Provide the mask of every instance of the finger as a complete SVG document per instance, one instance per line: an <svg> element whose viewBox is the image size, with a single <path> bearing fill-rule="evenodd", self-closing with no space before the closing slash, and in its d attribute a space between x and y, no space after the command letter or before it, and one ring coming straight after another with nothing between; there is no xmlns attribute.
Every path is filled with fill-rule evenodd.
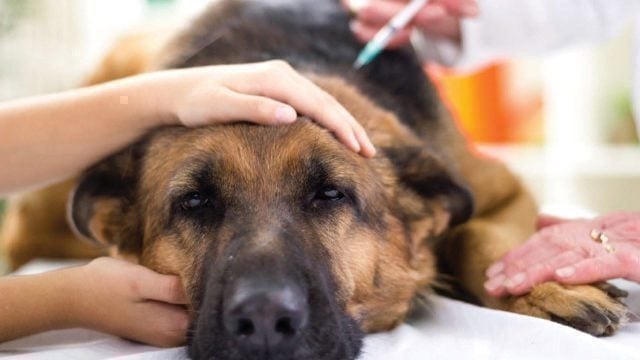
<svg viewBox="0 0 640 360"><path fill-rule="evenodd" d="M486 269L485 273L486 277L490 278L494 277L503 272L505 265L503 261L498 261Z"/></svg>
<svg viewBox="0 0 640 360"><path fill-rule="evenodd" d="M291 82L295 86L284 87L279 95L302 113L327 129L331 132L344 144L354 151L358 153L362 151L362 146L355 133L354 126L357 122L349 112L334 98L322 90L312 82L306 78L294 72L290 74ZM305 98L298 97L298 92L306 94Z"/></svg>
<svg viewBox="0 0 640 360"><path fill-rule="evenodd" d="M566 222L572 221L572 219L563 218L549 215L541 214L537 217L536 228L539 230L546 227Z"/></svg>
<svg viewBox="0 0 640 360"><path fill-rule="evenodd" d="M360 150L359 153L365 157L371 158L371 157L375 156L376 152L375 148L365 130L359 122L335 99L331 97L330 101L335 101L339 106L335 109L340 113L340 117L346 120L350 126L350 132L354 135L356 140L360 146ZM352 134L345 133L339 134L335 133L342 129L332 130L338 138L350 138ZM315 84L306 78L301 77L301 81L306 82L309 86L316 87ZM330 130L332 129L326 127Z"/></svg>
<svg viewBox="0 0 640 360"><path fill-rule="evenodd" d="M334 133L347 147L356 152L361 152L361 146L351 125L355 121L352 116L337 100L306 78L299 74L285 62L279 61L271 61L266 63L245 65L255 68L257 64L262 66L260 71L246 71L244 81L238 81L237 76L234 81L227 84L229 88L242 94L260 95L288 104L304 115L308 116Z"/></svg>
<svg viewBox="0 0 640 360"><path fill-rule="evenodd" d="M439 0L425 5L415 16L417 23L424 25L430 24L433 21L441 20L446 17L451 18L474 17L478 15L479 11L476 0ZM375 28L379 28L383 26L387 23L406 6L407 1L398 1L378 0L376 1L370 1L363 5L362 2L355 2L350 8L352 12L357 15L357 19L366 24Z"/></svg>
<svg viewBox="0 0 640 360"><path fill-rule="evenodd" d="M124 331L121 336L148 344L161 347L174 347L183 345L186 340L187 331L189 323L189 314L182 306L172 305L159 302L149 301L141 304L135 308L135 313L129 315L129 320L130 324Z"/></svg>
<svg viewBox="0 0 640 360"><path fill-rule="evenodd" d="M623 263L619 261L616 257L611 254L605 255L583 260L573 265L561 268L555 271L554 275L554 279L559 282L565 284L587 284L595 282L617 278L626 277L628 271Z"/></svg>
<svg viewBox="0 0 640 360"><path fill-rule="evenodd" d="M420 30L424 34L434 37L452 40L457 42L461 41L461 27L460 18L450 15L443 6L433 5L418 13L417 16L413 20L411 24Z"/></svg>
<svg viewBox="0 0 640 360"><path fill-rule="evenodd" d="M423 9L418 12L412 21L412 23L416 25L423 26L431 25L440 21L450 16L444 7L436 4L432 4L424 7Z"/></svg>
<svg viewBox="0 0 640 360"><path fill-rule="evenodd" d="M360 125L346 109L334 98L308 79L297 72L283 61L271 61L261 64L267 68L261 72L246 72L250 76L241 82L233 82L228 84L229 88L242 93L265 96L290 105L302 114L308 116L335 134L338 139L350 149L365 156L373 156L375 150L368 137Z"/></svg>
<svg viewBox="0 0 640 360"><path fill-rule="evenodd" d="M446 8L447 12L451 15L458 17L473 17L479 15L479 9L478 4L476 0L438 0L434 2L439 4Z"/></svg>
<svg viewBox="0 0 640 360"><path fill-rule="evenodd" d="M521 263L520 268L529 266L536 261L547 258L555 255L561 251L565 251L577 246L570 240L574 238L577 231L581 233L583 224L572 220L571 224L546 227L532 235L525 243L518 247L509 251L501 260L506 264L512 263L516 264ZM590 242L586 242L591 246Z"/></svg>
<svg viewBox="0 0 640 360"><path fill-rule="evenodd" d="M493 277L500 273L504 274L508 277L520 272L538 262L556 255L558 249L543 238L540 235L536 234L525 243L511 250L504 255L499 262L491 266L485 274L489 277Z"/></svg>
<svg viewBox="0 0 640 360"><path fill-rule="evenodd" d="M363 127L359 123L355 122L357 123L353 126L356 138L361 145L361 149L360 154L368 158L373 158L376 154L376 150Z"/></svg>
<svg viewBox="0 0 640 360"><path fill-rule="evenodd" d="M446 2L435 2L425 5L415 16L411 24L417 26L424 31L440 36L455 37L459 36L460 28L459 21L461 17L472 16L477 15L477 7L474 1L464 1L457 0ZM402 10L407 2L385 1L376 1L365 7L358 12L357 20L368 27L378 30L390 21L393 16ZM363 32L360 36L368 35Z"/></svg>
<svg viewBox="0 0 640 360"><path fill-rule="evenodd" d="M297 119L298 115L295 109L289 105L266 97L240 94L236 94L230 100L229 107L235 108L227 110L231 113L236 113L236 115L229 114L230 118L249 120L256 123L266 125L289 124L293 122Z"/></svg>
<svg viewBox="0 0 640 360"><path fill-rule="evenodd" d="M487 293L488 294L495 297L500 297L506 295L507 293L504 287L504 283L507 279L504 274L497 274L496 276L487 280L484 284L484 288Z"/></svg>
<svg viewBox="0 0 640 360"><path fill-rule="evenodd" d="M355 14L357 11L357 4L354 4L354 1L344 0L340 0L340 3L342 7L350 12Z"/></svg>
<svg viewBox="0 0 640 360"><path fill-rule="evenodd" d="M638 213L622 212L618 212L616 213L612 213L598 218L594 220L595 226L600 226L604 230L613 227L622 223L626 223L631 222L637 223L640 216Z"/></svg>
<svg viewBox="0 0 640 360"><path fill-rule="evenodd" d="M637 242L634 241L630 243L618 242L620 243L614 243L615 251L614 253L619 260L623 265L626 270L626 274L624 278L631 281L640 283L640 248Z"/></svg>
<svg viewBox="0 0 640 360"><path fill-rule="evenodd" d="M220 120L224 119L230 121L245 120L265 125L289 124L297 120L297 112L292 106L276 100L267 97L252 95L246 95L229 91L227 95L224 99L225 107L219 110L216 115Z"/></svg>
<svg viewBox="0 0 640 360"><path fill-rule="evenodd" d="M573 251L568 251L557 255L548 260L537 263L521 272L514 275L505 280L503 284L506 292L512 295L521 295L530 291L535 286L541 283L554 279L555 270L578 263L584 259L582 255Z"/></svg>
<svg viewBox="0 0 640 360"><path fill-rule="evenodd" d="M351 14L355 15L356 14L370 2L370 0L341 0L341 3L344 8Z"/></svg>
<svg viewBox="0 0 640 360"><path fill-rule="evenodd" d="M149 269L145 268L138 280L137 286L138 296L143 300L152 300L172 304L183 305L189 302L185 293L180 277L171 275L165 275L159 274Z"/></svg>
<svg viewBox="0 0 640 360"><path fill-rule="evenodd" d="M356 153L360 153L362 150L361 142L357 137L353 125L354 121L348 120L341 120L334 114L342 112L339 110L327 108L319 104L326 104L331 101L326 99L321 95L317 101L318 106L304 110L304 113L313 120L334 134L338 140L347 146Z"/></svg>
<svg viewBox="0 0 640 360"><path fill-rule="evenodd" d="M353 21L351 24L351 29L354 34L358 40L364 43L370 41L377 33L380 29L380 27L370 26L366 24L359 21ZM410 42L412 29L408 28L405 28L398 31L390 41L387 45L387 48L392 49L404 46Z"/></svg>
<svg viewBox="0 0 640 360"><path fill-rule="evenodd" d="M553 246L553 244L547 243L545 244L539 244L530 252L525 254L521 257L511 261L505 260L505 270L502 272L509 278L514 276L518 273L527 271L532 268L537 266L557 257L561 254L567 252L567 250ZM584 254L581 258L584 259Z"/></svg>
<svg viewBox="0 0 640 360"><path fill-rule="evenodd" d="M354 136L360 147L359 153L363 156L369 158L375 156L376 152L375 148L364 129L357 120L353 119L349 120L350 132L351 134L336 134L337 139L343 138Z"/></svg>
<svg viewBox="0 0 640 360"><path fill-rule="evenodd" d="M289 73L290 81L294 86L286 87L282 95L286 100L289 103L306 115L333 133L342 143L346 145L352 150L359 153L369 153L372 146L368 137L360 125L346 109L332 96L327 93L310 80L294 71ZM307 98L302 98L297 95L298 91L306 94Z"/></svg>
<svg viewBox="0 0 640 360"><path fill-rule="evenodd" d="M374 0L361 7L357 12L357 20L368 26L376 28L380 28L386 24L408 4L401 1L378 0Z"/></svg>
<svg viewBox="0 0 640 360"><path fill-rule="evenodd" d="M541 230L534 234L523 244L507 252L499 261L488 268L485 274L489 278L494 277L500 273L504 273L508 278L540 262L556 256L561 252L568 250L558 243L553 241L561 236L566 237L566 234L559 232L559 228L551 228Z"/></svg>
<svg viewBox="0 0 640 360"><path fill-rule="evenodd" d="M376 155L376 150L363 127L341 104L336 110L340 113L340 118L345 119L349 126L342 126L339 128L333 129L331 124L326 124L321 121L319 123L335 134L338 139L342 139L343 144L346 139L356 138L355 139L359 145L359 153L365 157L371 158ZM312 86L316 86L314 84L304 77L304 81L309 82ZM336 100L332 98L331 100Z"/></svg>

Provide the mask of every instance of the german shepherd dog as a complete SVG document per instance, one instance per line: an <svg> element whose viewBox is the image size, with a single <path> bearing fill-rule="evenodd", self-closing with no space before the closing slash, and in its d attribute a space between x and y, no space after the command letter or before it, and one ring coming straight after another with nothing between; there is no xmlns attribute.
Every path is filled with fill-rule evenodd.
<svg viewBox="0 0 640 360"><path fill-rule="evenodd" d="M537 207L523 186L502 164L474 153L456 127L411 49L387 51L359 72L351 67L361 46L350 33L348 16L335 0L264 1L225 0L216 3L153 58L166 69L283 59L333 96L361 122L379 151L370 161L346 149L331 134L303 116L293 125L274 127L238 124L191 129L175 127L157 129L135 144L95 165L76 180L69 202L69 218L77 233L159 272L180 275L193 310L188 342L190 356L197 359L354 359L359 355L364 334L392 329L404 320L414 303L438 282L448 281L453 292L485 306L549 319L597 335L612 334L627 314L616 289L606 286L564 286L551 282L538 285L528 295L498 299L487 296L483 288L486 267L533 233ZM3 240L15 266L37 255L88 255L62 223L62 200L70 190L66 184L15 200L6 219ZM124 72L103 67L99 80L113 79ZM289 65L274 60L274 71Z"/></svg>

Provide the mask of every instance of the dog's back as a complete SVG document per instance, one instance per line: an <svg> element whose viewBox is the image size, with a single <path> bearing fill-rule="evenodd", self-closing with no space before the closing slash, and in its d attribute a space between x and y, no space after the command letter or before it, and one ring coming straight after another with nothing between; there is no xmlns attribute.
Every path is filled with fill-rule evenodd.
<svg viewBox="0 0 640 360"><path fill-rule="evenodd" d="M219 64L249 63L281 58L299 71L339 77L345 80L379 105L394 113L406 124L414 128L446 120L441 118L441 105L434 87L426 76L420 62L410 48L384 52L369 65L357 71L352 66L363 45L356 40L349 28L348 14L341 7L338 0L303 0L299 1L247 0L218 2L202 15L191 27L175 40L169 58L165 60L164 67L177 68Z"/></svg>

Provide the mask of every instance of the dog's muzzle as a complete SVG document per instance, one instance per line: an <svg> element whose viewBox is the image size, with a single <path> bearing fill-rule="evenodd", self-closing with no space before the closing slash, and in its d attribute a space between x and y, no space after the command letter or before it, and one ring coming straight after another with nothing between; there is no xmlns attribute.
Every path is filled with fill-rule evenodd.
<svg viewBox="0 0 640 360"><path fill-rule="evenodd" d="M309 311L307 295L295 282L283 279L255 278L251 279L240 279L230 286L225 292L225 300L223 306L223 315L224 327L228 337L234 339L240 350L248 354L277 354L290 351L294 346L301 333L307 325L309 317Z"/></svg>

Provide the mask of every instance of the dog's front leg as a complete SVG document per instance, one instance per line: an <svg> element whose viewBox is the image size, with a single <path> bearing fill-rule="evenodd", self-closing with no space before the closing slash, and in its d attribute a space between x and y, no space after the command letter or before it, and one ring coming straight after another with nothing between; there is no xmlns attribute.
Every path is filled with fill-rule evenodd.
<svg viewBox="0 0 640 360"><path fill-rule="evenodd" d="M485 209L469 222L453 230L443 244L440 253L443 259L462 288L474 296L485 306L543 318L567 325L597 336L610 335L623 323L627 312L626 308L619 300L620 292L611 286L564 286L551 281L534 287L530 293L516 297L495 298L487 294L483 285L486 280L485 270L510 249L517 246L528 238L535 230L533 225L536 214L536 209L530 196L520 184L514 190L510 196L493 208Z"/></svg>

